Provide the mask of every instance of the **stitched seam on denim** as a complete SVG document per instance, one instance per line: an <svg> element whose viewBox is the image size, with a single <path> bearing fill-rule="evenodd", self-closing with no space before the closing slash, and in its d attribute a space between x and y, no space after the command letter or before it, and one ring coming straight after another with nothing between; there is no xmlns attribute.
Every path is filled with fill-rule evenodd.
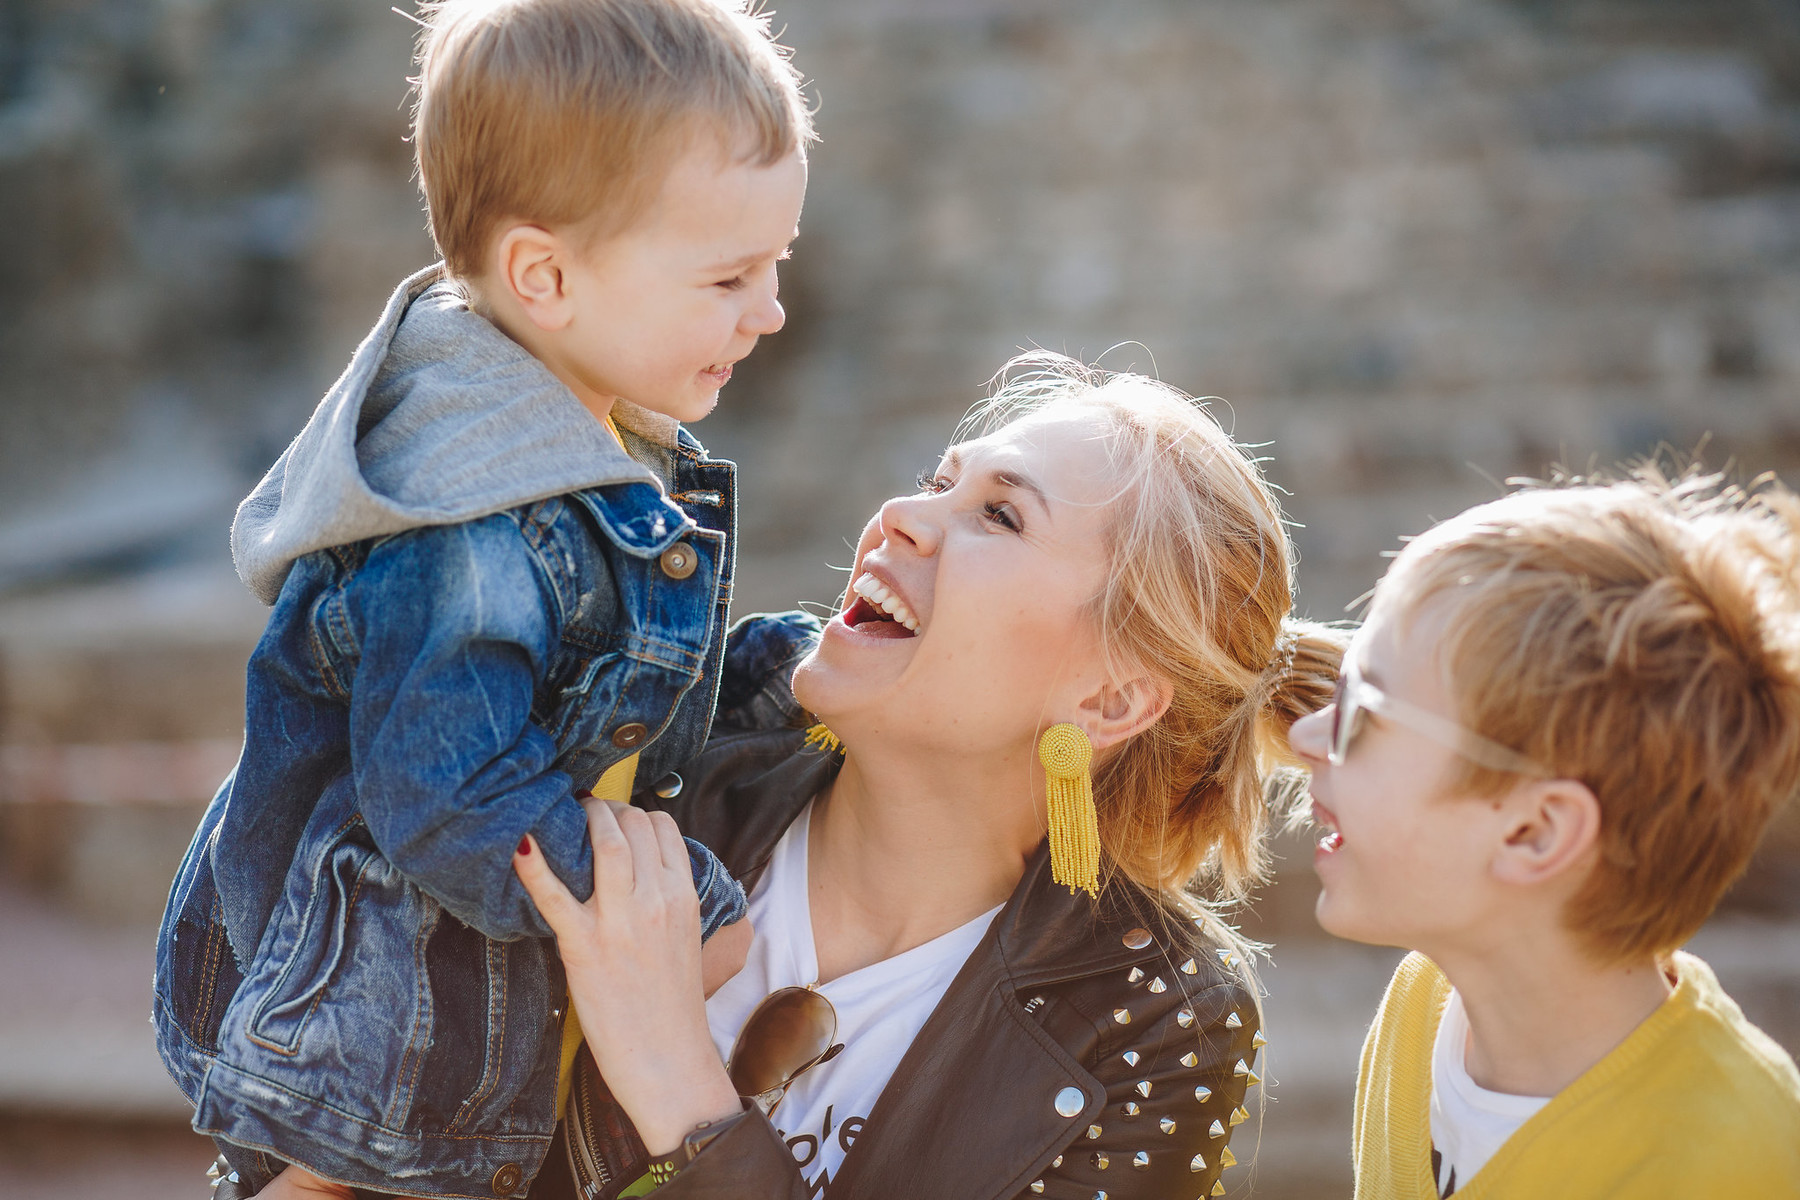
<svg viewBox="0 0 1800 1200"><path fill-rule="evenodd" d="M505 964L502 960L499 976L500 980L499 1023L495 1024L494 1002L491 983L488 1010L488 1018L492 1032L487 1040L487 1060L484 1066L484 1075L475 1092L465 1099L456 1116L447 1126L447 1130L460 1128L466 1119L472 1115L475 1107L484 1102L498 1084L502 1061L503 1044L507 985ZM491 980L496 953L503 961L506 956L505 947L489 938L488 943L488 962Z"/></svg>
<svg viewBox="0 0 1800 1200"><path fill-rule="evenodd" d="M426 954L429 942L437 927L443 911L441 905L436 905L434 914L415 942L415 1011L424 1018L416 1022L414 1037L409 1040L397 1072L399 1083L393 1110L386 1114L386 1119L398 1122L400 1113L409 1111L422 1072L432 1028L435 1022L435 1012L431 1005Z"/></svg>
<svg viewBox="0 0 1800 1200"><path fill-rule="evenodd" d="M453 1134L446 1132L423 1134L390 1128L377 1121L358 1116L332 1104L301 1092L266 1076L234 1064L220 1063L221 1068L229 1073L243 1076L342 1119L351 1124L389 1134L398 1138L423 1141L491 1142L509 1145L545 1145L553 1135ZM226 1138L251 1150L259 1148L261 1144L243 1141L234 1136ZM216 1132L221 1136L227 1136L224 1130L196 1130L208 1134ZM274 1147L260 1147L272 1151Z"/></svg>
<svg viewBox="0 0 1800 1200"><path fill-rule="evenodd" d="M575 586L570 567L554 533L554 525L567 506L554 497L532 506L523 516L520 532L535 565L543 576L558 608L558 629L567 624Z"/></svg>
<svg viewBox="0 0 1800 1200"><path fill-rule="evenodd" d="M322 986L299 1021L291 1050L261 1038L254 1030L255 1018L246 1023L246 1037L260 1046L287 1057L297 1056L299 1052L298 1044L305 1025L323 997L326 987ZM354 888L346 902L345 913L346 922L358 896L369 865L373 860L373 855L359 870ZM334 843L360 819L352 816L341 824L332 834ZM276 990L285 981L292 968L293 959L291 955L276 983ZM306 929L313 905L319 900L316 890L314 896L309 902L307 913L303 915L300 927Z"/></svg>
<svg viewBox="0 0 1800 1200"><path fill-rule="evenodd" d="M320 625L328 620L322 611L328 603L331 594L328 589L316 599L310 610L307 625L307 636L315 667L328 690L340 701L347 703L351 700L350 692L335 668L320 633Z"/></svg>
<svg viewBox="0 0 1800 1200"><path fill-rule="evenodd" d="M220 944L224 940L220 935L220 926L212 920L209 908L207 940L204 952L205 964L203 975L203 1005L196 1017L196 1029L202 1031L209 1027L211 1012L214 1004Z"/></svg>

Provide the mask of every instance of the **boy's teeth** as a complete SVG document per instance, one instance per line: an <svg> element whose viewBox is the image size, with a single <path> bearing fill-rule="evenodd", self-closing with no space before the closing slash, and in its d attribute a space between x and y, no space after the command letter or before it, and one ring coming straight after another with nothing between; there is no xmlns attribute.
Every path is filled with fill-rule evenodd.
<svg viewBox="0 0 1800 1200"><path fill-rule="evenodd" d="M917 618L904 603L890 590L869 574L862 574L853 582L852 590L874 605L890 615L895 621L911 631L916 632L919 626Z"/></svg>

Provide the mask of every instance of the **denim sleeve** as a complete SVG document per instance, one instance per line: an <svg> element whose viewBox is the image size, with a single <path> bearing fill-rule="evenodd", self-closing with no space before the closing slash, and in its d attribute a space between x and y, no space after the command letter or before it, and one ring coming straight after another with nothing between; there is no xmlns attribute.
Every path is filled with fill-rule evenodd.
<svg viewBox="0 0 1800 1200"><path fill-rule="evenodd" d="M376 544L346 597L358 658L351 690L351 757L360 808L375 843L396 867L460 919L493 939L551 934L512 870L511 857L525 832L533 833L554 873L580 898L591 896L593 864L585 816L567 775L554 769L556 743L530 719L533 696L559 636L561 619L556 600L510 517L500 515L466 523L414 530Z"/></svg>

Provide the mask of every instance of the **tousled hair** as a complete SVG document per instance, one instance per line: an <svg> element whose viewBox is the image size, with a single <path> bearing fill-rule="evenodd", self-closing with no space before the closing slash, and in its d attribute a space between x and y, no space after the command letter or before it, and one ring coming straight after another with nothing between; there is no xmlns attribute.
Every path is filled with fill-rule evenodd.
<svg viewBox="0 0 1800 1200"><path fill-rule="evenodd" d="M960 436L994 429L1034 412L1082 410L1098 419L1117 491L1109 501L1109 566L1091 609L1102 645L1120 677L1147 671L1171 685L1171 705L1155 723L1096 762L1093 781L1105 870L1197 916L1209 901L1240 901L1266 874L1267 789L1279 768L1295 766L1285 735L1294 720L1329 703L1347 635L1342 630L1292 617L1294 557L1278 501L1255 461L1222 429L1203 404L1150 377L1098 370L1057 354L1036 352L1015 358L1000 372L998 390L966 418Z"/></svg>
<svg viewBox="0 0 1800 1200"><path fill-rule="evenodd" d="M413 133L417 169L434 240L452 275L465 280L480 276L488 243L502 222L514 220L581 229L594 238L628 227L653 200L675 158L710 132L723 158L771 166L815 139L799 77L770 35L768 14L751 10L747 0L428 0L420 9Z"/></svg>
<svg viewBox="0 0 1800 1200"><path fill-rule="evenodd" d="M1526 487L1430 529L1404 549L1375 593L1375 604L1407 622L1426 608L1445 619L1437 659L1462 723L1588 786L1602 809L1596 864L1564 912L1566 925L1599 961L1616 962L1663 954L1685 942L1710 915L1728 885L1742 873L1774 812L1800 790L1800 499L1777 485L1740 489L1696 470L1665 471L1652 462L1617 480L1571 478ZM1447 785L1456 795L1495 795L1517 784L1518 777L1464 762Z"/></svg>

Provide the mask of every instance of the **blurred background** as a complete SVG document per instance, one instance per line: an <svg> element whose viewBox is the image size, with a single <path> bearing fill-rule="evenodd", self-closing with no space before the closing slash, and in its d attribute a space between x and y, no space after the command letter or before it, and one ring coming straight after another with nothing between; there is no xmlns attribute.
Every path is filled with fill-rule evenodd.
<svg viewBox="0 0 1800 1200"><path fill-rule="evenodd" d="M1037 345L1148 372L1202 395L1290 493L1303 611L1332 619L1368 587L1399 537L1497 492L1500 480L1675 448L1748 478L1767 471L1800 486L1800 3L1779 0L786 0L777 16L821 107L806 214L782 287L790 324L747 361L698 436L744 466L739 612L831 600L864 516L936 458L958 417L1008 355ZM412 25L379 0L0 0L0 1195L200 1197L207 1153L155 1058L147 1024L154 919L198 809L232 762L242 726L242 666L264 614L232 575L225 537L232 508L302 424L401 276L432 260L403 140ZM1255 1166L1233 1172L1234 1195L1345 1196L1350 1092L1360 1035L1396 955L1332 943L1312 927L1309 854L1296 842L1246 924L1276 945L1269 984L1270 1098ZM1800 821L1790 813L1699 945L1753 1018L1800 1052Z"/></svg>

